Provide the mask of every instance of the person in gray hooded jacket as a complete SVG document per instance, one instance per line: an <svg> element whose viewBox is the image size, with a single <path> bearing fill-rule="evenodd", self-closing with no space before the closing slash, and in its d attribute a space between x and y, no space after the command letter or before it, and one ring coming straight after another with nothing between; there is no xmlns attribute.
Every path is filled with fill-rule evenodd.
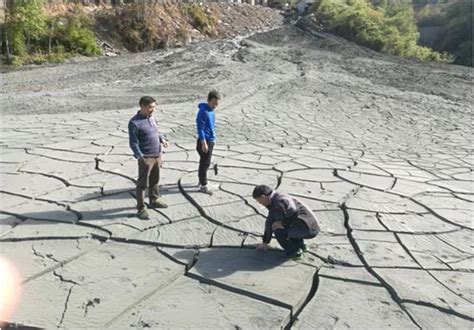
<svg viewBox="0 0 474 330"><path fill-rule="evenodd" d="M287 256L297 260L302 258L303 252L307 249L303 239L313 238L318 234L320 229L315 216L311 210L301 202L287 194L272 191L271 188L265 185L259 185L254 188L253 193L253 197L261 204L266 207L269 211L265 224L265 228L263 238L263 243L256 247L260 250L266 250L273 234L281 246L286 252Z"/></svg>

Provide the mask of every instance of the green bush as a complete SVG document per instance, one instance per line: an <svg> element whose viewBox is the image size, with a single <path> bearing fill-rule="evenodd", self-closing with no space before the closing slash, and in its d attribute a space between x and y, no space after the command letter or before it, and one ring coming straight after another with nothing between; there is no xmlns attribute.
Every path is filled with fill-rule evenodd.
<svg viewBox="0 0 474 330"><path fill-rule="evenodd" d="M92 20L84 15L72 13L52 20L50 24L51 26L52 38L56 43L58 45L63 45L64 49L71 54L79 54L87 56L100 55L101 50L97 43L94 33L92 31Z"/></svg>
<svg viewBox="0 0 474 330"><path fill-rule="evenodd" d="M2 30L2 50L6 57L2 57L2 61L15 65L19 65L31 63L60 62L69 57L79 54L90 56L101 54L101 50L92 31L92 21L80 12L75 12L56 17L48 18L43 7L43 0L17 0L8 9L5 23Z"/></svg>
<svg viewBox="0 0 474 330"><path fill-rule="evenodd" d="M2 49L6 52L13 56L12 62L17 63L23 63L21 59L14 57L21 57L26 55L33 48L35 43L42 38L46 34L47 22L47 18L43 11L43 0L19 0L12 3L7 14L7 19L2 30ZM8 49L6 45L8 39Z"/></svg>
<svg viewBox="0 0 474 330"><path fill-rule="evenodd" d="M455 63L468 66L473 66L472 51L472 35L473 5L470 1L458 0L450 2L445 14L445 19L448 29L446 34L440 43L440 49L446 50L454 53L456 57Z"/></svg>
<svg viewBox="0 0 474 330"><path fill-rule="evenodd" d="M433 4L429 4L421 8L416 15L419 26L441 26L447 28L434 43L432 47L438 50L453 53L455 57L454 63L467 66L473 66L472 55L472 21L473 17L472 10L472 2L465 0L444 0Z"/></svg>
<svg viewBox="0 0 474 330"><path fill-rule="evenodd" d="M210 34L215 26L217 22L216 18L214 16L207 14L205 10L199 5L195 4L188 4L190 5L185 5L184 9L192 20L192 25L198 30L202 33Z"/></svg>
<svg viewBox="0 0 474 330"><path fill-rule="evenodd" d="M412 57L424 60L433 60L443 62L449 61L450 57L445 54L439 54L428 48L417 45L419 35L412 6L403 1L380 1L376 7L367 0L317 0L312 7L315 14L328 30L357 43L375 50L394 55Z"/></svg>

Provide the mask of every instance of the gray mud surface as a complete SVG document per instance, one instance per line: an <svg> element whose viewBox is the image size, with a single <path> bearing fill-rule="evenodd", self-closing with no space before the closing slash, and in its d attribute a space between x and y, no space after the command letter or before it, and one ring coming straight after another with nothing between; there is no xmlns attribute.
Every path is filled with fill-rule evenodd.
<svg viewBox="0 0 474 330"><path fill-rule="evenodd" d="M429 64L377 54L332 36L288 26L240 41L218 41L198 44L172 52L153 52L3 73L1 93L1 254L17 266L23 279L22 301L10 322L42 327L89 328L283 328L473 328L473 246L472 69L456 66ZM172 143L164 155L162 190L168 209L151 210L151 221L135 219L134 183L137 167L128 146L127 123L137 110L138 98L146 93L157 98L158 108L155 118ZM302 262L287 261L275 242L271 251L258 252L253 247L260 242L266 211L250 197L254 185L263 183L292 194L314 209L323 231L308 243L310 250ZM219 172L209 176L217 190L212 197L197 192L197 161L194 123L197 104L212 87L225 94L216 114L218 139L214 156Z"/></svg>

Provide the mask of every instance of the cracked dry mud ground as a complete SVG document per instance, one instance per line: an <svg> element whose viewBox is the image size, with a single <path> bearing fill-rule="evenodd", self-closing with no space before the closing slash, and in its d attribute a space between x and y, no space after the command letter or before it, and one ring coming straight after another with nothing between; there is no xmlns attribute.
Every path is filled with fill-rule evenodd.
<svg viewBox="0 0 474 330"><path fill-rule="evenodd" d="M155 52L4 74L2 93L2 168L1 254L13 261L22 275L23 293L21 303L11 322L43 327L87 328L122 327L273 328L285 327L304 328L388 327L405 328L473 328L472 158L471 111L472 69L421 63L378 55L327 35L313 35L293 27L284 27L240 42L221 41L197 45L171 53ZM134 183L136 163L129 153L126 123L136 110L134 105L143 93L157 96L159 108L155 116L170 140L162 173L162 193L170 208L152 211L150 222L134 218ZM253 184L264 183L298 197L315 211L323 231L309 242L310 251L302 262L286 261L280 249L262 253L254 250L263 228L265 211L250 198ZM197 159L194 137L196 102L213 86L225 95L217 114L218 140L214 157L219 173L210 177L219 190L212 197L197 193Z"/></svg>

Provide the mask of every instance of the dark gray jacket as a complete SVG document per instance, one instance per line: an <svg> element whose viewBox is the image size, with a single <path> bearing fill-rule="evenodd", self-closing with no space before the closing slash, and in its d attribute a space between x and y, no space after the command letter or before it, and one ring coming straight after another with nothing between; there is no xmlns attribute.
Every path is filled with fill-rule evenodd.
<svg viewBox="0 0 474 330"><path fill-rule="evenodd" d="M284 224L283 225L288 231L288 238L312 238L316 236L320 230L315 216L309 208L298 200L287 194L277 192L273 192L271 196L271 205L268 207L269 211L265 224L265 229L263 239L263 243L269 243L272 237L272 223L280 221Z"/></svg>

